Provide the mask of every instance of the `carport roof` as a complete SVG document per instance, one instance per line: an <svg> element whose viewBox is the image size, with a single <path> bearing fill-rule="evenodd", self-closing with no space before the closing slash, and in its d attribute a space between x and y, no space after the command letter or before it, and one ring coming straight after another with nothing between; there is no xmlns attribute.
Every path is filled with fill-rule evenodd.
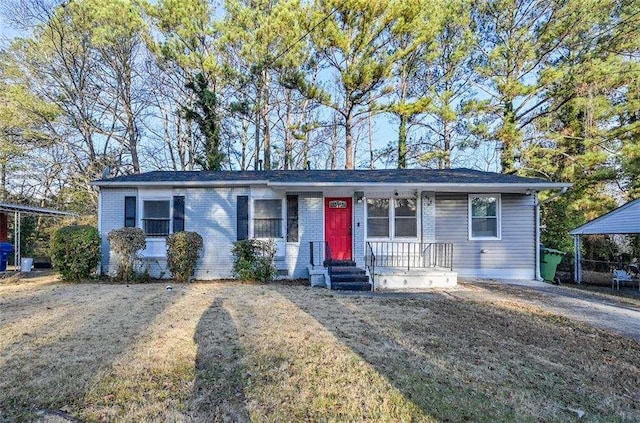
<svg viewBox="0 0 640 423"><path fill-rule="evenodd" d="M76 216L76 214L69 212L61 211L53 209L37 207L28 206L16 204L0 202L0 212L20 213L29 214L49 216Z"/></svg>
<svg viewBox="0 0 640 423"><path fill-rule="evenodd" d="M640 198L627 203L622 206L575 229L570 232L571 235L613 234L635 234L640 233Z"/></svg>

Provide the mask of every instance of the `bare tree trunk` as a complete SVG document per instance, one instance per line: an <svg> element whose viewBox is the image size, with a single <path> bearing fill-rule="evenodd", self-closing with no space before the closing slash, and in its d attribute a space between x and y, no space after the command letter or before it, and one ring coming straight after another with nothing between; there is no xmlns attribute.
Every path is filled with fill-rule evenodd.
<svg viewBox="0 0 640 423"><path fill-rule="evenodd" d="M286 170L290 169L292 165L292 148L293 150L292 141L292 137L290 132L291 122L291 90L287 90L286 99L286 111L284 125L284 164L283 168Z"/></svg>
<svg viewBox="0 0 640 423"><path fill-rule="evenodd" d="M369 112L368 117L368 142L369 146L370 162L370 166L369 164L370 169L374 169L374 159L373 138L372 117L371 112Z"/></svg>
<svg viewBox="0 0 640 423"><path fill-rule="evenodd" d="M249 143L248 136L248 131L250 123L249 121L243 120L242 123L241 146L241 170L247 170L247 157L248 141Z"/></svg>
<svg viewBox="0 0 640 423"><path fill-rule="evenodd" d="M0 165L0 200L4 201L5 200L6 200L7 193L6 184L6 178L7 174L6 169L6 164L3 159L3 161Z"/></svg>
<svg viewBox="0 0 640 423"><path fill-rule="evenodd" d="M174 146L171 141L171 135L169 127L169 115L164 106L158 104L162 117L162 121L164 136L164 144L167 146L173 170L178 170L177 165L175 158ZM179 142L179 132L176 135L176 141Z"/></svg>
<svg viewBox="0 0 640 423"><path fill-rule="evenodd" d="M269 90L268 88L269 84L269 73L264 69L262 78L263 102L261 109L260 107L263 126L263 148L264 170L271 170L271 152L270 133L269 110L270 105Z"/></svg>
<svg viewBox="0 0 640 423"><path fill-rule="evenodd" d="M400 114L400 120L398 138L398 169L405 169L407 166L407 136L408 128L407 130L408 122L408 117L404 114Z"/></svg>
<svg viewBox="0 0 640 423"><path fill-rule="evenodd" d="M254 170L258 170L259 166L260 146L260 110L256 108L255 117L255 133L254 156ZM261 90L258 88L257 94L257 98L256 100L258 106L260 103Z"/></svg>
<svg viewBox="0 0 640 423"><path fill-rule="evenodd" d="M351 111L349 111L345 118L345 169L354 169L354 153L352 128L353 126Z"/></svg>
<svg viewBox="0 0 640 423"><path fill-rule="evenodd" d="M337 166L337 148L338 144L337 127L337 123L335 117L334 118L333 127L331 148L330 155L330 169L334 170Z"/></svg>

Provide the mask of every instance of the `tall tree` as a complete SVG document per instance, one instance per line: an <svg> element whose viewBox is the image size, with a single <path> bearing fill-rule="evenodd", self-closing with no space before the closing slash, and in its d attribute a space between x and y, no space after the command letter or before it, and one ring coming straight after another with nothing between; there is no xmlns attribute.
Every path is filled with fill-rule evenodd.
<svg viewBox="0 0 640 423"><path fill-rule="evenodd" d="M430 97L419 82L419 75L423 73L427 61L433 53L435 39L440 31L443 10L438 2L428 1L421 1L418 5L414 2L403 2L398 7L398 22L392 29L392 39L390 45L394 50L398 58L394 63L391 81L393 87L392 102L386 109L398 120L398 137L396 149L398 168L406 168L408 163L408 136L409 128L417 116L424 113L431 101Z"/></svg>
<svg viewBox="0 0 640 423"><path fill-rule="evenodd" d="M175 141L165 141L170 148L171 158L175 157L174 149L179 158L181 168L192 168L196 163L204 169L219 170L223 168L225 156L221 130L222 122L219 92L225 84L225 71L220 59L218 45L219 32L213 19L216 12L215 6L206 0L161 0L157 4L147 6L147 12L158 36L150 40L149 45L156 58L156 63L164 75L163 80L169 80L175 88L168 93L171 97L164 99L174 106L172 110L167 110L162 104L164 119L173 121L180 133L174 133ZM202 140L198 149L193 143L188 125L194 122ZM165 128L170 124L165 121Z"/></svg>
<svg viewBox="0 0 640 423"><path fill-rule="evenodd" d="M340 125L344 132L345 169L353 169L355 164L354 149L354 128L356 119L377 108L376 101L386 93L379 90L390 77L393 63L406 53L405 51L391 52L392 30L398 19L400 1L368 0L317 0L314 4L314 9L309 25L315 28L310 32L313 47L323 66L332 71L332 86L328 88L329 95L323 104L334 110L341 118ZM415 1L416 8L420 3Z"/></svg>
<svg viewBox="0 0 640 423"><path fill-rule="evenodd" d="M625 164L631 163L633 155L633 141L638 139L638 126L634 121L638 103L633 100L637 92L637 77L628 77L640 71L637 55L640 50L637 37L629 36L627 24L634 16L640 16L640 9L631 2L589 15L589 25L575 25L567 37L556 62L542 74L540 78L554 78L540 100L545 104L535 125L541 139L522 150L523 173L542 175L552 180L572 181L574 185L570 193L544 209L544 221L548 228L544 239L551 244L568 248L571 241L567 234L569 229L596 217L615 207L620 193L616 194L613 189L617 184L625 191L625 184L633 181L624 174Z"/></svg>
<svg viewBox="0 0 640 423"><path fill-rule="evenodd" d="M482 119L482 111L485 102L478 99L476 89L472 88L480 81L475 69L477 62L476 40L472 15L472 3L466 0L453 0L445 4L446 13L432 48L433 52L427 57L425 66L416 82L417 88L430 98L430 103L424 112L424 118L418 123L425 128L417 150L418 154L417 159L419 163L430 167L445 168L451 167L456 153L469 148L477 149L479 139L486 134L486 126Z"/></svg>
<svg viewBox="0 0 640 423"><path fill-rule="evenodd" d="M272 158L272 132L276 118L273 113L278 104L285 103L281 96L287 96L287 91L281 89L280 76L288 73L301 67L304 59L301 49L305 45L298 42L301 33L300 22L302 18L302 8L299 0L290 0L279 2L268 0L251 1L241 0L226 0L225 7L228 14L225 20L223 40L237 52L237 57L233 58L234 67L239 82L240 100L252 104L255 115L255 126L254 167L257 168L261 149L265 169L271 169L274 164Z"/></svg>
<svg viewBox="0 0 640 423"><path fill-rule="evenodd" d="M520 152L525 139L528 126L546 114L547 99L543 95L558 75L549 69L562 53L570 41L586 27L593 28L610 8L612 1L606 2L595 0L576 1L552 0L480 0L475 14L478 39L478 48L481 53L481 64L477 69L486 82L482 86L485 95L489 97L493 116L496 121L492 136L499 144L501 151L501 168L503 172L512 172L516 170L515 158Z"/></svg>

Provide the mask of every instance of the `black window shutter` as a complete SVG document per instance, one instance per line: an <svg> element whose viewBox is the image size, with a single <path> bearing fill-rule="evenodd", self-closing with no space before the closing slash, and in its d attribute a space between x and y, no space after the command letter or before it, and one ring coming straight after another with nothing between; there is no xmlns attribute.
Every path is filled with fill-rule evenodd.
<svg viewBox="0 0 640 423"><path fill-rule="evenodd" d="M248 196L237 196L237 240L244 240L248 239Z"/></svg>
<svg viewBox="0 0 640 423"><path fill-rule="evenodd" d="M124 213L124 227L136 227L136 210L137 198L134 196L125 196Z"/></svg>
<svg viewBox="0 0 640 423"><path fill-rule="evenodd" d="M184 226L185 200L185 196L173 196L173 232L175 233L179 232L184 231Z"/></svg>
<svg viewBox="0 0 640 423"><path fill-rule="evenodd" d="M287 195L286 202L287 200L287 242L298 242L298 195Z"/></svg>

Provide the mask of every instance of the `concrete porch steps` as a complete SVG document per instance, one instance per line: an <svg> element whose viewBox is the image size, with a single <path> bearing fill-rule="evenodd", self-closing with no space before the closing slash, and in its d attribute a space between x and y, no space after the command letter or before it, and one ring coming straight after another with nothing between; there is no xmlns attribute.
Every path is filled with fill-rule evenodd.
<svg viewBox="0 0 640 423"><path fill-rule="evenodd" d="M369 280L369 277L363 269L356 267L355 262L351 261L331 261L331 267L329 267L329 276L331 279L331 289L336 290L365 291L371 291L372 286Z"/></svg>

